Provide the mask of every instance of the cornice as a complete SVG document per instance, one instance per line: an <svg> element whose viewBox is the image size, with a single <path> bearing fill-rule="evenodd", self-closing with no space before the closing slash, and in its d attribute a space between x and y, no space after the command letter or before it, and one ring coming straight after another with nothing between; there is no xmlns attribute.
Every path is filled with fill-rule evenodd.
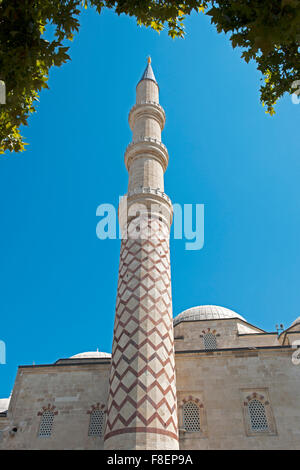
<svg viewBox="0 0 300 470"><path fill-rule="evenodd" d="M137 158L150 156L150 157L155 159L162 165L164 172L168 165L169 157L167 149L165 145L160 141L154 138L148 137L141 137L128 145L125 151L125 164L128 171L132 162Z"/></svg>
<svg viewBox="0 0 300 470"><path fill-rule="evenodd" d="M129 113L128 120L131 130L133 130L136 120L142 117L147 117L151 119L155 119L159 124L162 131L165 125L166 117L165 112L161 105L155 102L151 101L142 101L142 102L134 105L131 109Z"/></svg>

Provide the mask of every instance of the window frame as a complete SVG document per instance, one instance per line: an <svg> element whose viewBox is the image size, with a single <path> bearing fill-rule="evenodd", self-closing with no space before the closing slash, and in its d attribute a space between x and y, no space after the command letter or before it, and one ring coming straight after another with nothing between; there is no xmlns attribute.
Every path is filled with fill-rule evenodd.
<svg viewBox="0 0 300 470"><path fill-rule="evenodd" d="M51 438L53 435L54 418L58 413L59 412L55 410L56 406L51 406L51 404L48 404L48 406L43 407L42 410L37 413L38 416L40 416L40 420L37 433L37 437L40 439ZM41 434L42 426L45 426L43 422L44 419L46 414L51 416L51 424L50 422L49 427L50 431L49 434Z"/></svg>
<svg viewBox="0 0 300 470"><path fill-rule="evenodd" d="M208 434L206 412L203 404L203 400L202 393L196 392L192 395L188 395L183 392L178 392L178 412L179 434L179 439L193 439L206 438ZM190 401L194 402L197 405L199 410L199 414L200 430L191 432L185 430L184 425L184 417L183 413L184 409L184 405Z"/></svg>
<svg viewBox="0 0 300 470"><path fill-rule="evenodd" d="M88 437L104 439L106 423L106 409L104 404L97 403L96 405L92 405L90 410L87 411L87 414L91 416L90 417L88 427ZM91 434L90 432L93 416L96 412L102 413L102 427L101 434Z"/></svg>
<svg viewBox="0 0 300 470"><path fill-rule="evenodd" d="M269 396L268 389L255 389L241 389L242 397L242 404L245 428L245 432L248 437L261 437L266 436L277 435L276 425L270 402ZM252 425L249 408L249 403L255 399L261 402L264 408L268 429L264 430L255 430Z"/></svg>
<svg viewBox="0 0 300 470"><path fill-rule="evenodd" d="M265 405L262 400L261 400L257 398L252 398L247 404L251 431L252 431L259 434L259 433L263 433L268 432L270 427L269 425L265 407ZM262 416L263 417L259 418L254 414L259 410L251 409L250 408L251 404L255 403L254 402L259 404L260 408L260 412ZM255 420L258 421L256 420L260 419L266 423L266 427L264 428L259 428L255 429Z"/></svg>
<svg viewBox="0 0 300 470"><path fill-rule="evenodd" d="M218 349L217 338L215 333L211 332L205 332L207 333L203 334L203 341L204 349L207 351L213 351L217 349ZM212 337L215 344L215 347L208 347L207 342L207 340L209 344L210 343L212 342ZM209 337L208 341L207 338L207 337Z"/></svg>
<svg viewBox="0 0 300 470"><path fill-rule="evenodd" d="M193 400L188 400L183 404L182 411L182 419L183 429L188 433L202 432L201 431L201 422L200 409L198 404ZM192 404L195 408L197 415L196 421L197 419L199 423L199 428L195 430L188 430L186 424L187 419L185 415L185 408L190 404Z"/></svg>

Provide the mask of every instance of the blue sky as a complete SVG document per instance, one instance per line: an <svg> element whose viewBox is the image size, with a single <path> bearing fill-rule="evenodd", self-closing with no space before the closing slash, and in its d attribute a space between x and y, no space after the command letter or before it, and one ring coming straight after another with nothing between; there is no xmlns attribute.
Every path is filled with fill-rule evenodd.
<svg viewBox="0 0 300 470"><path fill-rule="evenodd" d="M189 307L204 304L222 305L237 311L251 323L272 332L280 321L287 327L300 313L299 273L300 269L300 186L299 105L293 105L288 95L278 103L275 117L267 117L259 101L260 76L253 64L246 64L240 58L241 51L232 49L228 37L218 34L203 14L193 15L186 23L186 39L171 40L166 33L158 34L151 30L137 27L134 19L104 11L100 16L91 10L81 16L81 30L69 49L73 61L51 71L50 90L42 92L38 109L23 132L30 145L23 155L8 155L0 158L0 211L1 221L0 244L0 299L1 319L0 340L6 341L7 365L0 365L0 397L8 396L13 386L18 365L48 363L77 353L97 349L111 352L120 240L99 240L96 236L96 207L103 202L117 205L119 196L126 193L127 177L123 156L132 136L126 118L135 100L135 87L146 65L146 57L151 54L153 68L160 86L160 100L168 116L162 139L169 149L170 161L165 177L165 190L174 203L205 203L205 244L201 251L186 251L184 240L171 241L174 316Z"/></svg>

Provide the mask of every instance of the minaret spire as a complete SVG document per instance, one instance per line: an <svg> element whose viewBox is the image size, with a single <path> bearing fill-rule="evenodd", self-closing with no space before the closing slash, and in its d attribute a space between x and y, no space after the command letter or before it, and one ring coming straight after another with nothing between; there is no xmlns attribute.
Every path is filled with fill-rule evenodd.
<svg viewBox="0 0 300 470"><path fill-rule="evenodd" d="M167 450L178 449L177 407L175 373L172 304L170 269L169 235L172 218L172 203L164 191L164 173L168 164L168 152L161 140L161 132L165 123L165 113L159 102L159 90L149 59L147 67L136 89L136 102L129 114L129 124L133 134L131 143L125 151L125 164L129 174L128 192L125 198L125 209L120 204L119 219L123 234L128 235L122 238L111 369L105 438L105 449L132 450L136 449Z"/></svg>
<svg viewBox="0 0 300 470"><path fill-rule="evenodd" d="M151 58L152 57L148 56L147 61L147 65L140 81L145 80L145 79L152 80L156 83L157 83L153 70L151 64Z"/></svg>

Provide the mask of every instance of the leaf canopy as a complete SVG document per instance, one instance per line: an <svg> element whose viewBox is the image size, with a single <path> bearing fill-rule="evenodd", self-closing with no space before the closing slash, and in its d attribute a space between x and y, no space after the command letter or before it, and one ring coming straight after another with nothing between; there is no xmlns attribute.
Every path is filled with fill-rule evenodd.
<svg viewBox="0 0 300 470"><path fill-rule="evenodd" d="M264 84L260 87L261 101L269 114L274 114L274 104L285 92L294 93L295 81L300 78L300 60L299 56L300 34L300 0L226 0L220 1L174 0L30 0L0 0L0 80L4 81L6 86L6 104L0 105L0 153L7 151L22 152L26 147L20 132L20 125L28 125L28 118L34 111L41 90L48 87L47 82L51 66L59 66L71 59L65 41L71 41L80 28L79 20L82 9L92 7L99 13L105 8L113 9L117 15L125 14L136 18L137 24L152 28L159 33L165 26L171 38L184 37L184 19L194 11L209 15L218 32L229 33L232 46L242 48L241 57L247 62L255 59L258 69L264 78ZM45 37L45 32L48 25L54 26L54 40L48 41Z"/></svg>

